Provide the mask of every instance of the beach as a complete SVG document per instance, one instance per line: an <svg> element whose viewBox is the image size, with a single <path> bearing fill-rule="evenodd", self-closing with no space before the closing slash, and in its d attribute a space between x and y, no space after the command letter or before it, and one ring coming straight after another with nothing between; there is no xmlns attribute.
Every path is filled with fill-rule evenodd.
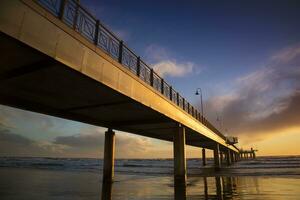
<svg viewBox="0 0 300 200"><path fill-rule="evenodd" d="M132 199L136 200L151 199L253 199L257 200L261 199L265 200L288 199L293 200L299 199L300 195L300 157L290 157L286 158L260 158L250 161L242 161L230 167L224 167L220 172L212 173L211 166L207 166L204 174L201 166L197 167L191 164L197 164L196 160L188 160L189 171L187 187L174 187L172 174L170 166L172 160L126 160L117 161L116 171L113 185L106 184L102 187L101 161L92 159L88 160L81 159L77 160L67 159L53 159L37 158L33 159L17 158L2 158L0 164L0 195L2 200L36 199L77 200L99 200L104 195L103 199L119 199L121 200ZM161 162L161 171L166 173L155 173L157 166ZM153 168L154 173L146 173ZM122 169L121 164L122 162L124 167ZM94 164L99 162L99 166ZM77 163L80 162L81 166Z"/></svg>

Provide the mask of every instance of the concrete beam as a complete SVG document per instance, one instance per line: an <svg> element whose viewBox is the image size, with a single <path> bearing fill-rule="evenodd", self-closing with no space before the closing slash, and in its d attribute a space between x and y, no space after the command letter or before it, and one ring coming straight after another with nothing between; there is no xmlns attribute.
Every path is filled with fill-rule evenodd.
<svg viewBox="0 0 300 200"><path fill-rule="evenodd" d="M185 127L180 124L179 125L177 131L174 132L173 146L174 160L174 181L176 185L186 185L186 162L185 143Z"/></svg>
<svg viewBox="0 0 300 200"><path fill-rule="evenodd" d="M104 151L103 176L103 182L105 182L109 183L113 182L114 172L114 163L115 145L115 132L111 130L113 129L107 129L109 130L105 132L105 140Z"/></svg>

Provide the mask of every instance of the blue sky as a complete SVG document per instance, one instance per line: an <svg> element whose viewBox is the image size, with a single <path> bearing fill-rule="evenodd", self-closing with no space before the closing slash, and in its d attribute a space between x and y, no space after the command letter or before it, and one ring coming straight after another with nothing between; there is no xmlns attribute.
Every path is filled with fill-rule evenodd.
<svg viewBox="0 0 300 200"><path fill-rule="evenodd" d="M167 78L170 82L193 101L192 91L199 86L208 91L216 85L250 72L264 65L268 58L279 49L299 42L300 37L299 33L300 29L299 22L299 1L175 1L95 1L85 0L81 2L88 7L103 23L117 32L136 53L146 59L147 63L152 63L151 56L147 55L146 49L151 45L155 45L166 50L169 55L169 59L174 59L180 62L191 62L204 73L200 74L191 74L181 79ZM184 84L188 80L194 84Z"/></svg>
<svg viewBox="0 0 300 200"><path fill-rule="evenodd" d="M202 87L205 103L205 110L210 120L215 124L216 112L225 119L223 129L230 127L229 133L240 137L241 145L248 147L253 145L261 150L262 154L269 155L278 154L279 150L288 154L300 154L299 142L300 126L300 81L300 1L279 0L211 1L147 1L81 0L81 3L114 32L138 55L162 74L166 80L195 105L199 105L199 99L194 94L196 88ZM43 153L38 155L89 157L96 157L102 149L103 134L105 129L74 122L0 106L0 140L17 147L16 155L19 155L23 148L30 148ZM172 156L172 144L128 134L123 134L119 140L120 148L117 152L117 157L153 157L158 151L163 158ZM98 146L76 146L76 144L92 142L96 139L100 142ZM283 139L290 150L275 148ZM126 148L130 140L133 146L144 146L140 149ZM191 149L191 156L200 155L200 150ZM7 152L0 152L4 156Z"/></svg>

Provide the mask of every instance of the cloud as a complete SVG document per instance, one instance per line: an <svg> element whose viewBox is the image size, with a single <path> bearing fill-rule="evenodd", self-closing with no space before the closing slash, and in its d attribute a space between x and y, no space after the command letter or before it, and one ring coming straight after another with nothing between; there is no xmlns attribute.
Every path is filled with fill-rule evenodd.
<svg viewBox="0 0 300 200"><path fill-rule="evenodd" d="M84 134L80 133L72 136L61 136L57 137L52 141L36 141L14 133L7 129L0 127L0 156L35 156L58 157L103 157L104 143L104 133L102 128L90 127L88 133ZM151 139L122 132L118 132L116 135L116 156L120 158L142 157L154 149ZM154 158L157 154L153 154Z"/></svg>
<svg viewBox="0 0 300 200"><path fill-rule="evenodd" d="M16 134L11 134L9 130L0 130L0 141L3 143L13 143L19 145L30 145L34 142L31 140Z"/></svg>
<svg viewBox="0 0 300 200"><path fill-rule="evenodd" d="M9 130L7 129L3 129L3 127L0 127L0 156L56 156L60 154L66 147L62 145L58 145L47 142L43 142L35 141L20 135L13 133Z"/></svg>
<svg viewBox="0 0 300 200"><path fill-rule="evenodd" d="M271 57L267 65L256 71L235 80L235 88L230 92L226 94L210 98L207 103L207 110L211 113L221 112L223 116L225 126L230 129L230 134L239 135L249 142L259 139L263 139L277 133L284 132L288 129L297 129L300 133L300 44L283 50Z"/></svg>
<svg viewBox="0 0 300 200"><path fill-rule="evenodd" d="M201 70L195 67L195 63L188 61L181 62L183 61L178 61L171 56L169 52L164 48L160 46L156 45L149 45L146 49L145 53L146 55L146 59L151 63L153 63L151 65L156 72L162 77L168 76L173 77L182 77L192 73L193 72L199 73Z"/></svg>
<svg viewBox="0 0 300 200"><path fill-rule="evenodd" d="M82 153L92 155L95 157L103 156L104 140L104 133L102 128L90 128L89 133L85 134L79 134L71 136L61 136L57 137L53 143L56 144L66 146L70 148L67 149L67 153ZM149 138L139 136L139 137L134 135L122 132L116 132L116 156L119 157L126 158L133 157L137 157L143 154L147 154L147 152L152 148L152 144Z"/></svg>
<svg viewBox="0 0 300 200"><path fill-rule="evenodd" d="M191 73L192 72L194 68L194 64L190 62L182 63L177 63L176 61L166 60L167 61L162 61L157 63L153 65L153 69L161 76L163 77L167 75L169 76L176 77L181 77Z"/></svg>
<svg viewBox="0 0 300 200"><path fill-rule="evenodd" d="M42 131L47 131L54 128L55 126L59 126L61 121L61 119L50 116L49 116L42 114L35 113L23 110L10 107L6 106L0 105L0 123L2 123L10 127L14 127L16 123L31 123L32 126L36 129Z"/></svg>
<svg viewBox="0 0 300 200"><path fill-rule="evenodd" d="M125 43L129 41L131 36L130 32L126 30L117 29L113 29L113 33L121 40L125 41Z"/></svg>

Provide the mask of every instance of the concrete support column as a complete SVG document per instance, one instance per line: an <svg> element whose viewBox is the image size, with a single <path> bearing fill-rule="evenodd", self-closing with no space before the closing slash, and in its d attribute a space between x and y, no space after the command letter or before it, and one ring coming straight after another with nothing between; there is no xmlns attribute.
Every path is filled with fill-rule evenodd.
<svg viewBox="0 0 300 200"><path fill-rule="evenodd" d="M234 156L234 152L229 150L230 152L231 163L234 163L235 161Z"/></svg>
<svg viewBox="0 0 300 200"><path fill-rule="evenodd" d="M222 166L224 160L224 156L223 152L220 152L220 160Z"/></svg>
<svg viewBox="0 0 300 200"><path fill-rule="evenodd" d="M218 170L219 170L221 166L220 163L220 158L219 154L220 154L219 144L216 144L214 150L214 159L215 169Z"/></svg>
<svg viewBox="0 0 300 200"><path fill-rule="evenodd" d="M202 148L202 160L203 166L206 166L206 155L205 148Z"/></svg>
<svg viewBox="0 0 300 200"><path fill-rule="evenodd" d="M103 182L109 182L107 183L113 182L114 172L114 163L115 145L115 132L112 131L112 129L107 129L109 130L105 132L105 140L104 151L103 176Z"/></svg>
<svg viewBox="0 0 300 200"><path fill-rule="evenodd" d="M228 167L230 164L231 166L231 157L230 153L231 155L230 150L231 149L227 149L226 155L226 159Z"/></svg>
<svg viewBox="0 0 300 200"><path fill-rule="evenodd" d="M174 180L176 185L181 185L179 184L185 185L186 183L186 163L185 144L185 128L181 125L179 125L177 130L175 131L173 140L173 144L174 162Z"/></svg>

